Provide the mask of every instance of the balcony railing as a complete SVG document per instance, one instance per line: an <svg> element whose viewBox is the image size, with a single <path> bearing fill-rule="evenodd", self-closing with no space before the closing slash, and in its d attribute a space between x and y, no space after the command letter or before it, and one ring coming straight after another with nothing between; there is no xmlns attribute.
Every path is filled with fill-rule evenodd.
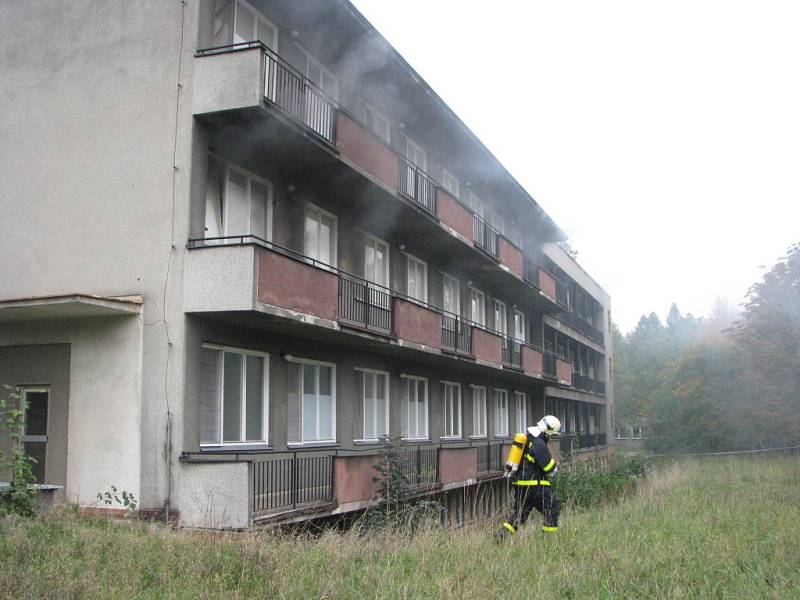
<svg viewBox="0 0 800 600"><path fill-rule="evenodd" d="M607 446L607 438L605 432L588 433L583 432L581 433L570 433L562 434L559 438L559 449L562 453L566 452L568 453L593 448Z"/></svg>
<svg viewBox="0 0 800 600"><path fill-rule="evenodd" d="M559 279L554 277L556 284L556 297L557 303L566 308L568 308L570 303L569 296L569 289L567 285Z"/></svg>
<svg viewBox="0 0 800 600"><path fill-rule="evenodd" d="M472 341L471 330L471 326L466 322L460 318L444 314L442 316L442 345L444 349L465 354L471 354L471 345Z"/></svg>
<svg viewBox="0 0 800 600"><path fill-rule="evenodd" d="M476 214L472 216L474 217L473 235L473 240L476 245L494 257L498 257L498 233L485 221Z"/></svg>
<svg viewBox="0 0 800 600"><path fill-rule="evenodd" d="M551 377L557 377L557 371L556 362L557 356L554 352L545 350L543 353L543 369L544 375Z"/></svg>
<svg viewBox="0 0 800 600"><path fill-rule="evenodd" d="M424 446L418 446L414 447L405 447L400 450L401 462L401 469L407 480L410 485L416 487L436 484L438 480L438 448L434 446L422 447Z"/></svg>
<svg viewBox="0 0 800 600"><path fill-rule="evenodd" d="M392 297L389 290L362 280L356 280L350 277L339 276L338 306L339 320L349 324L389 334L392 330Z"/></svg>
<svg viewBox="0 0 800 600"><path fill-rule="evenodd" d="M303 456L293 452L292 456L253 461L252 494L252 504L254 513L259 513L282 510L291 510L303 505L321 502L333 502L333 455L317 456Z"/></svg>
<svg viewBox="0 0 800 600"><path fill-rule="evenodd" d="M503 442L492 442L488 441L485 444L477 445L477 470L478 474L485 474L493 472L500 472L504 470Z"/></svg>
<svg viewBox="0 0 800 600"><path fill-rule="evenodd" d="M507 336L503 338L502 349L502 358L504 365L510 366L514 368L521 369L522 367L522 344L517 340L511 337Z"/></svg>
<svg viewBox="0 0 800 600"><path fill-rule="evenodd" d="M599 394L605 394L605 382L594 379L588 375L584 375L580 373L574 372L572 374L572 387L583 390Z"/></svg>
<svg viewBox="0 0 800 600"><path fill-rule="evenodd" d="M602 345L604 342L604 336L603 332L592 325L581 315L576 312L564 312L557 315L560 320L590 338Z"/></svg>
<svg viewBox="0 0 800 600"><path fill-rule="evenodd" d="M412 199L426 210L435 215L437 211L436 206L436 185L428 175L411 162L402 156L398 156L398 191L402 194Z"/></svg>

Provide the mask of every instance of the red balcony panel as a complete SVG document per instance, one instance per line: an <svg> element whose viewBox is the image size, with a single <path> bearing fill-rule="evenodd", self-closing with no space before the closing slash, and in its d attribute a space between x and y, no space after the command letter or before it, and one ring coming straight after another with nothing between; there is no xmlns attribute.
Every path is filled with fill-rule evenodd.
<svg viewBox="0 0 800 600"><path fill-rule="evenodd" d="M556 298L556 282L552 275L543 269L539 267L539 284L538 286L543 293L555 301Z"/></svg>
<svg viewBox="0 0 800 600"><path fill-rule="evenodd" d="M541 377L543 373L543 356L541 352L527 345L522 345L522 363L525 374L531 376L537 376Z"/></svg>
<svg viewBox="0 0 800 600"><path fill-rule="evenodd" d="M258 281L257 286L258 300L263 303L330 320L335 320L337 316L338 278L336 274L301 262L272 251L261 249L258 254Z"/></svg>
<svg viewBox="0 0 800 600"><path fill-rule="evenodd" d="M477 478L477 448L441 448L439 451L439 479L442 484L473 479Z"/></svg>
<svg viewBox="0 0 800 600"><path fill-rule="evenodd" d="M506 266L511 272L517 275L521 278L523 276L524 268L523 254L519 249L514 246L504 238L500 237L499 240L499 259L502 265Z"/></svg>
<svg viewBox="0 0 800 600"><path fill-rule="evenodd" d="M397 189L398 160L396 154L363 127L340 111L337 116L336 135L336 145L341 155L358 165L366 171L394 189Z"/></svg>
<svg viewBox="0 0 800 600"><path fill-rule="evenodd" d="M502 365L502 351L501 338L496 335L477 327L473 327L473 341L472 345L475 358L490 363L499 367Z"/></svg>
<svg viewBox="0 0 800 600"><path fill-rule="evenodd" d="M471 241L473 236L473 214L453 198L446 192L437 188L437 209L439 218L444 223L466 239Z"/></svg>
<svg viewBox="0 0 800 600"><path fill-rule="evenodd" d="M395 335L399 338L433 348L441 349L441 314L413 302L399 298L394 298L394 313Z"/></svg>
<svg viewBox="0 0 800 600"><path fill-rule="evenodd" d="M571 385L572 367L570 363L561 359L556 359L556 371L557 379L561 382Z"/></svg>
<svg viewBox="0 0 800 600"><path fill-rule="evenodd" d="M372 477L376 474L373 466L377 461L376 455L337 457L334 460L334 494L338 505L369 500L375 495L376 487Z"/></svg>

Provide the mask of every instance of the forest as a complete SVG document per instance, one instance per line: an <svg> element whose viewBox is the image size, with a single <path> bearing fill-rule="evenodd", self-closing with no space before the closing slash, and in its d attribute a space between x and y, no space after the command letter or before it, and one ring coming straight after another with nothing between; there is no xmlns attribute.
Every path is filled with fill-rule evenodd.
<svg viewBox="0 0 800 600"><path fill-rule="evenodd" d="M674 303L664 324L655 313L642 316L634 329L625 336L615 327L613 331L613 372L615 403L615 428L620 429L641 426L648 450L657 453L708 452L791 446L800 443L800 246L800 242L789 248L786 255L765 272L762 280L752 285L741 307L734 307L719 299L709 316L683 315Z"/></svg>

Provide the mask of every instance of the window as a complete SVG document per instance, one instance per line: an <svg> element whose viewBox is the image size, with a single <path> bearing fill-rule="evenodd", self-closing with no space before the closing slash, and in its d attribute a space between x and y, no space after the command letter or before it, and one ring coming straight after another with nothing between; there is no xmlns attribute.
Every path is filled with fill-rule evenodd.
<svg viewBox="0 0 800 600"><path fill-rule="evenodd" d="M48 420L50 393L48 387L29 387L22 389L22 400L25 407L23 435L20 440L26 455L35 459L36 463L32 465L32 471L37 483L46 483L46 463L48 432Z"/></svg>
<svg viewBox="0 0 800 600"><path fill-rule="evenodd" d="M443 188L452 194L455 198L459 198L459 180L453 175L443 167L441 169L442 173L442 177L441 179Z"/></svg>
<svg viewBox="0 0 800 600"><path fill-rule="evenodd" d="M371 236L367 236L365 242L364 269L364 278L368 281L387 288L389 287L389 247L387 243L377 238Z"/></svg>
<svg viewBox="0 0 800 600"><path fill-rule="evenodd" d="M423 302L427 302L427 264L410 255L407 255L407 296Z"/></svg>
<svg viewBox="0 0 800 600"><path fill-rule="evenodd" d="M357 418L361 420L361 427L357 428L360 433L362 440L377 440L384 436L389 435L389 374L385 372L358 368L355 371L355 383L358 406Z"/></svg>
<svg viewBox="0 0 800 600"><path fill-rule="evenodd" d="M403 375L404 406L401 414L402 418L402 436L407 439L428 439L428 417L427 412L428 398L427 379Z"/></svg>
<svg viewBox="0 0 800 600"><path fill-rule="evenodd" d="M472 321L481 326L485 326L485 298L484 293L471 287L471 302L470 317Z"/></svg>
<svg viewBox="0 0 800 600"><path fill-rule="evenodd" d="M327 265L336 266L337 259L336 230L336 217L310 204L305 209L304 251L306 255Z"/></svg>
<svg viewBox="0 0 800 600"><path fill-rule="evenodd" d="M505 303L498 300L494 300L494 327L495 331L504 336L507 334L507 316Z"/></svg>
<svg viewBox="0 0 800 600"><path fill-rule="evenodd" d="M485 209L484 204L481 198L476 195L471 189L466 189L463 195L463 199L469 208L479 216L483 216Z"/></svg>
<svg viewBox="0 0 800 600"><path fill-rule="evenodd" d="M640 426L632 426L631 429L631 439L642 439L642 427Z"/></svg>
<svg viewBox="0 0 800 600"><path fill-rule="evenodd" d="M335 427L336 408L335 403L335 364L293 358L289 363L288 376L288 403L289 443L334 442L336 438Z"/></svg>
<svg viewBox="0 0 800 600"><path fill-rule="evenodd" d="M495 413L495 436L501 437L508 435L509 416L508 407L508 394L506 390L494 389Z"/></svg>
<svg viewBox="0 0 800 600"><path fill-rule="evenodd" d="M243 170L224 163L211 156L209 162L206 196L205 237L210 238L252 235L267 241L271 241L272 219L272 187L270 183Z"/></svg>
<svg viewBox="0 0 800 600"><path fill-rule="evenodd" d="M472 434L473 437L485 437L487 433L486 390L486 387L476 386L471 386L473 419Z"/></svg>
<svg viewBox="0 0 800 600"><path fill-rule="evenodd" d="M214 46L221 46L237 43L252 41L260 41L273 50L277 50L278 36L278 28L255 8L244 0L216 0L214 7Z"/></svg>
<svg viewBox="0 0 800 600"><path fill-rule="evenodd" d="M380 112L371 105L362 99L358 99L356 109L358 117L369 131L388 144L390 141L390 123Z"/></svg>
<svg viewBox="0 0 800 600"><path fill-rule="evenodd" d="M514 310L514 338L523 343L527 341L526 338L525 317L522 311Z"/></svg>
<svg viewBox="0 0 800 600"><path fill-rule="evenodd" d="M515 432L524 432L527 428L526 394L523 392L514 392L515 404L515 413L514 426Z"/></svg>
<svg viewBox="0 0 800 600"><path fill-rule="evenodd" d="M203 344L202 351L201 427L201 444L210 445L256 443L267 444L268 392L268 354Z"/></svg>
<svg viewBox="0 0 800 600"><path fill-rule="evenodd" d="M409 161L425 172L427 168L427 159L425 151L418 145L406 136L406 155Z"/></svg>
<svg viewBox="0 0 800 600"><path fill-rule="evenodd" d="M443 437L452 438L461 438L461 389L460 384L449 382L442 382L443 391L444 425L444 430Z"/></svg>
<svg viewBox="0 0 800 600"><path fill-rule="evenodd" d="M306 75L309 80L325 93L335 100L338 98L338 80L334 74L304 50L306 57ZM312 98L313 94L307 94L307 100L313 102Z"/></svg>
<svg viewBox="0 0 800 600"><path fill-rule="evenodd" d="M460 285L458 279L449 275L443 273L443 309L454 317L460 316Z"/></svg>

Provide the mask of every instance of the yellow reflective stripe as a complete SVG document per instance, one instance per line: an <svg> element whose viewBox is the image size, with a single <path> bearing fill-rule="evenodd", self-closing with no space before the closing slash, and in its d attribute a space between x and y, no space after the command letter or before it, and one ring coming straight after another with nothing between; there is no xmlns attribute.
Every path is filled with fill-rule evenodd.
<svg viewBox="0 0 800 600"><path fill-rule="evenodd" d="M529 454L525 454L525 457L531 462L535 462L535 458L531 455Z"/></svg>
<svg viewBox="0 0 800 600"><path fill-rule="evenodd" d="M554 532L558 530L558 527L555 527L543 526L542 529L545 532Z"/></svg>
<svg viewBox="0 0 800 600"><path fill-rule="evenodd" d="M507 522L503 522L503 527L505 527L511 534L515 534L516 533L516 529L509 523Z"/></svg>
<svg viewBox="0 0 800 600"><path fill-rule="evenodd" d="M535 486L539 485L546 486L551 486L550 482L545 480L519 480L511 483L514 485L523 486Z"/></svg>
<svg viewBox="0 0 800 600"><path fill-rule="evenodd" d="M544 468L543 466L543 471L547 472L551 470L555 465L555 460L551 458L551 460Z"/></svg>

